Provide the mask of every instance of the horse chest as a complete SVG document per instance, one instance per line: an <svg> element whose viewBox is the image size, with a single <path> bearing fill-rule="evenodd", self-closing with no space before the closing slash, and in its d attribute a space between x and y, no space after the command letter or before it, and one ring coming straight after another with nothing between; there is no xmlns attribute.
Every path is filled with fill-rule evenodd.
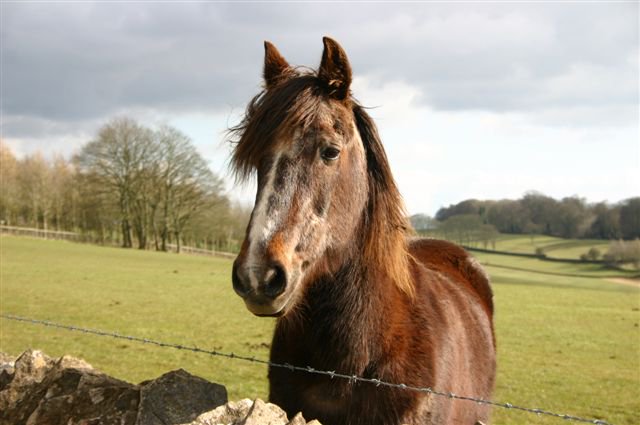
<svg viewBox="0 0 640 425"><path fill-rule="evenodd" d="M289 326L277 326L272 345L271 360L275 363L287 363L303 367L308 366L320 371L333 371L344 374L361 376L367 367L370 351L360 337L353 338L361 331L344 327L335 323L329 324L325 321L322 326L317 326L320 321L315 314L309 314L310 320L303 326L296 328ZM322 418L325 424L342 424L353 404L354 396L352 383L338 378L333 379L326 375L301 372L292 372L286 369L271 368L269 375L270 385L270 399L280 405L290 414L294 414L302 410L307 418Z"/></svg>

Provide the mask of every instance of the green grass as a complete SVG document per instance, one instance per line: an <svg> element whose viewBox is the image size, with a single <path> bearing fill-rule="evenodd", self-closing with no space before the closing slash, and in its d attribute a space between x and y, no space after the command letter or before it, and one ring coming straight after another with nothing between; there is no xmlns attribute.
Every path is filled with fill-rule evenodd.
<svg viewBox="0 0 640 425"><path fill-rule="evenodd" d="M605 272L580 265L544 262L533 259L484 254L478 256L487 266L494 284L499 368L494 400L586 417L606 419L614 424L639 424L640 418L640 290L601 279ZM223 259L167 254L4 236L0 240L0 312L113 331L172 342L266 358L274 321L252 317L232 290L229 280L231 261ZM80 357L109 374L133 382L155 377L169 370L179 368L227 386L231 399L267 396L266 368L259 365L111 339L0 319L0 351L17 354L28 348L39 348L54 356L69 354ZM560 424L566 421L496 408L493 415L493 424ZM550 275L495 267L491 264L591 276L587 278Z"/></svg>
<svg viewBox="0 0 640 425"><path fill-rule="evenodd" d="M586 254L591 248L595 248L599 250L602 257L608 250L610 245L610 241L594 240L584 239L586 240L562 240L555 244L548 245L545 249L545 254L549 257L560 258L579 259L582 254Z"/></svg>
<svg viewBox="0 0 640 425"><path fill-rule="evenodd" d="M540 407L557 412L592 418L604 419L616 424L640 424L640 298L638 289L615 284L602 279L558 277L501 269L488 266L487 270L491 275L495 292L496 312L495 324L498 342L498 360L499 370L495 398L530 407ZM555 419L533 419L528 415L494 408L494 423L537 423L552 424L562 422Z"/></svg>
<svg viewBox="0 0 640 425"><path fill-rule="evenodd" d="M485 265L492 265L496 268L503 267L519 268L533 273L552 274L561 274L585 276L596 278L621 277L631 278L638 275L638 270L633 270L613 269L597 264L587 264L563 262L547 261L535 258L521 257L479 252L473 252L473 255L481 261Z"/></svg>
<svg viewBox="0 0 640 425"><path fill-rule="evenodd" d="M96 328L203 348L254 355L258 358L268 358L268 344L273 328L273 320L256 318L247 311L239 297L233 293L229 279L231 268L230 260L103 247L65 242L1 236L0 312L20 315L91 328ZM167 349L13 322L0 318L0 351L17 354L28 348L40 348L53 357L68 354L84 358L95 367L105 372L132 382L153 378L167 371L182 367L195 374L226 385L231 398L264 397L267 391L265 368L254 364Z"/></svg>
<svg viewBox="0 0 640 425"><path fill-rule="evenodd" d="M565 239L556 237L541 235L523 235L501 234L496 241L495 250L519 253L534 254L538 248L542 249L547 256L554 258L579 259L581 255L587 253L591 247L595 247L600 251L601 255L607 252L610 244L610 241L591 239Z"/></svg>
<svg viewBox="0 0 640 425"><path fill-rule="evenodd" d="M538 235L531 237L528 235L521 235L501 234L496 241L495 249L499 251L505 251L522 253L533 254L535 253L536 248L540 248L544 249L548 246L556 243L562 239L550 236Z"/></svg>

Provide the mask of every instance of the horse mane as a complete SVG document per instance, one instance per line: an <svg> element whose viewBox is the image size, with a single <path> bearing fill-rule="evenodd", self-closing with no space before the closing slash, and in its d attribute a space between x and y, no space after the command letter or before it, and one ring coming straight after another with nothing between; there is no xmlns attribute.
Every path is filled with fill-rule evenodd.
<svg viewBox="0 0 640 425"><path fill-rule="evenodd" d="M369 203L367 208L365 222L366 230L366 238L364 254L367 264L375 265L375 272L385 274L394 281L398 288L413 299L415 293L410 264L412 258L408 251L407 237L411 232L403 200L392 175L388 160L375 124L361 105L354 101L353 108L356 125L366 152L367 166L369 185Z"/></svg>
<svg viewBox="0 0 640 425"><path fill-rule="evenodd" d="M369 184L369 200L364 216L363 231L365 235L364 262L370 269L370 276L385 275L393 281L401 291L413 298L415 292L410 266L411 256L408 251L407 240L411 227L408 221L403 200L392 175L388 160L375 124L362 106L351 97L344 101L352 109L357 129L365 149ZM303 74L278 82L276 86L262 91L251 100L240 123L228 130L230 140L234 145L230 165L237 181L247 180L259 166L264 153L276 148L286 139L281 132L302 127L303 131L312 125L321 104L329 95L315 72L306 70Z"/></svg>

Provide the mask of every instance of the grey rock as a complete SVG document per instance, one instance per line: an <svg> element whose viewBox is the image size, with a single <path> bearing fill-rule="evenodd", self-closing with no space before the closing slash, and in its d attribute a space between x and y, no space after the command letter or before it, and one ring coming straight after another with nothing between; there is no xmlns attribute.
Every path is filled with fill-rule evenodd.
<svg viewBox="0 0 640 425"><path fill-rule="evenodd" d="M0 367L7 365L14 366L16 357L6 353L2 352L0 352Z"/></svg>
<svg viewBox="0 0 640 425"><path fill-rule="evenodd" d="M0 392L12 381L14 375L15 369L15 358L4 353L0 353Z"/></svg>
<svg viewBox="0 0 640 425"><path fill-rule="evenodd" d="M260 399L256 399L246 418L237 425L286 425L288 421L286 413L278 406L270 403L266 403Z"/></svg>
<svg viewBox="0 0 640 425"><path fill-rule="evenodd" d="M156 379L136 385L119 380L93 369L91 365L83 360L67 356L54 360L38 350L28 350L16 359L0 353L0 425L172 425L176 424L207 425L321 425L316 421L306 422L300 413L289 421L284 411L274 404L266 403L259 399L252 401L248 399L227 403L227 393L223 386L206 381L181 369L167 373Z"/></svg>
<svg viewBox="0 0 640 425"><path fill-rule="evenodd" d="M230 402L211 411L201 415L194 421L186 425L308 425L301 413L298 413L293 419L289 421L285 412L278 406L270 403L266 403L260 399L253 401L247 399L236 402ZM315 420L308 423L314 425L322 425Z"/></svg>
<svg viewBox="0 0 640 425"><path fill-rule="evenodd" d="M12 381L14 373L14 369L12 368L7 367L5 368L0 369L0 391L1 391Z"/></svg>
<svg viewBox="0 0 640 425"><path fill-rule="evenodd" d="M221 424L226 425L237 425L246 418L253 404L253 401L249 399L244 399L236 402L230 402L213 410L200 415L197 419L189 424L187 425L217 425Z"/></svg>
<svg viewBox="0 0 640 425"><path fill-rule="evenodd" d="M108 425L135 425L139 393L136 386L107 376L92 369L91 365L81 360L66 356L55 360L36 350L31 350L22 354L15 362L15 369L12 379L0 390L0 424L53 425L70 425L98 423Z"/></svg>
<svg viewBox="0 0 640 425"><path fill-rule="evenodd" d="M286 425L306 425L307 423L301 413L299 413L293 417Z"/></svg>
<svg viewBox="0 0 640 425"><path fill-rule="evenodd" d="M0 425L147 425L156 424L169 425L191 420L204 411L209 410L227 401L226 388L194 376L183 370L170 372L155 380L136 385L113 378L93 369L91 365L82 360L67 356L55 360L36 350L29 350L21 355L13 364L8 356L0 356Z"/></svg>
<svg viewBox="0 0 640 425"><path fill-rule="evenodd" d="M48 371L50 371L55 363L54 360L37 350L30 350L23 353L15 362L13 372L10 377L3 378L6 382L0 392L0 425L19 424L24 423L36 407L38 402L46 394L46 384L41 385L45 379Z"/></svg>
<svg viewBox="0 0 640 425"><path fill-rule="evenodd" d="M137 425L175 424L193 421L200 414L227 403L226 387L204 380L181 369L165 374L153 381L142 384Z"/></svg>
<svg viewBox="0 0 640 425"><path fill-rule="evenodd" d="M56 361L38 350L28 350L18 357L14 365L15 371L13 381L14 385L29 385L32 383L38 383L43 381L48 371L52 368Z"/></svg>

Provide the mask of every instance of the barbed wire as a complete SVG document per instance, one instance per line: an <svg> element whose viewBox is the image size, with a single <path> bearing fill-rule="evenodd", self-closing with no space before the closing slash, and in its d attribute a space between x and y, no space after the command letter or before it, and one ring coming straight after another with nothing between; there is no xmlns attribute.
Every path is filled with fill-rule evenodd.
<svg viewBox="0 0 640 425"><path fill-rule="evenodd" d="M511 403L494 401L468 396L459 395L451 392L443 392L427 387L418 387L409 385L387 382L374 378L366 378L355 375L349 375L332 371L319 370L308 366L304 367L286 363L282 364L243 355L239 355L232 352L227 353L216 350L209 350L187 345L169 343L147 338L120 334L120 333L57 323L52 321L42 320L8 314L0 314L0 318L72 331L104 337L109 337L147 344L165 348L170 348L204 354L212 356L244 361L265 365L271 367L287 369L291 371L297 371L347 380L353 383L358 382L396 389L420 392L451 399L463 400L505 409L526 412L542 416L548 416L575 422L589 423L599 425L613 425L605 420L585 418L567 414L561 414L538 408L531 408L519 406Z"/></svg>

